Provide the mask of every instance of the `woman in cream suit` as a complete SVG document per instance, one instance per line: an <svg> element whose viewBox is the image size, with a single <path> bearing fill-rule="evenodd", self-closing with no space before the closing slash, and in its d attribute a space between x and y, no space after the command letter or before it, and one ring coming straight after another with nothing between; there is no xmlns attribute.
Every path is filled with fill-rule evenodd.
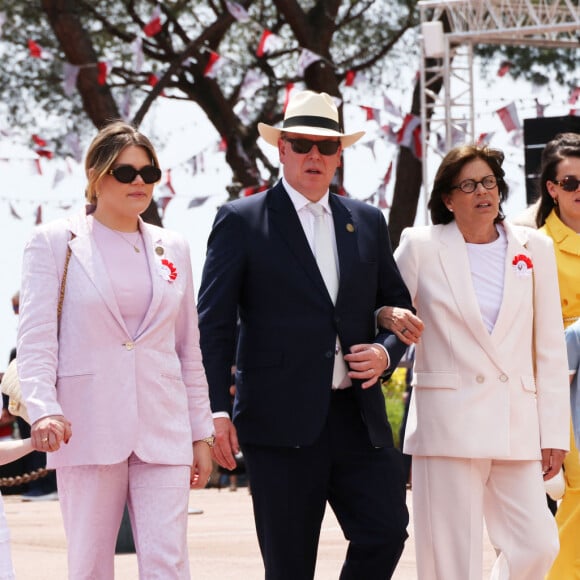
<svg viewBox="0 0 580 580"><path fill-rule="evenodd" d="M568 446L569 401L566 350L561 322L556 268L551 240L532 230L505 223L501 205L507 194L501 151L464 145L449 152L437 172L429 204L433 225L405 230L396 253L397 262L426 330L416 348L412 399L403 450L412 456L413 506L419 580L479 580L482 576L483 521L498 555L491 575L496 580L541 580L558 552L558 532L546 502L543 482L558 473ZM389 328L389 320L380 321Z"/></svg>
<svg viewBox="0 0 580 580"><path fill-rule="evenodd" d="M125 504L129 507L141 578L186 579L190 578L186 538L189 489L205 487L211 470L212 421L205 375L202 363L188 243L180 235L145 223L139 216L151 202L154 186L161 176L158 160L150 141L131 126L117 121L103 128L90 145L85 164L88 181L86 195L90 205L84 214L38 228L25 248L18 339L18 370L31 421L33 447L48 454L48 468L56 468L60 501L68 547L69 579L113 579L115 543ZM67 249L71 248L61 317L58 321L57 306Z"/></svg>

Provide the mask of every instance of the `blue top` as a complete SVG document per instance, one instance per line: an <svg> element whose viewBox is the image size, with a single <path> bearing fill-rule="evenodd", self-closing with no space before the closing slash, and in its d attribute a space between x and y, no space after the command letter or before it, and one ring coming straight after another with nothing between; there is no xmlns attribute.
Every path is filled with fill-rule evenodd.
<svg viewBox="0 0 580 580"><path fill-rule="evenodd" d="M570 373L574 375L570 387L571 408L573 425L576 443L580 449L580 397L579 393L580 385L580 319L574 323L566 328L565 332L568 356L568 365Z"/></svg>

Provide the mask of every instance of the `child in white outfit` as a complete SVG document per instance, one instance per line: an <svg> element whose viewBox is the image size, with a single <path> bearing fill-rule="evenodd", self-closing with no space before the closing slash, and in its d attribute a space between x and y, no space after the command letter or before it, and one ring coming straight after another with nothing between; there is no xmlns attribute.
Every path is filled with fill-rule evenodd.
<svg viewBox="0 0 580 580"><path fill-rule="evenodd" d="M0 580L14 580L15 576L11 557L9 531L4 509L2 497L0 493ZM5 441L0 441L0 466L12 462L29 453L33 450L30 437L26 439Z"/></svg>

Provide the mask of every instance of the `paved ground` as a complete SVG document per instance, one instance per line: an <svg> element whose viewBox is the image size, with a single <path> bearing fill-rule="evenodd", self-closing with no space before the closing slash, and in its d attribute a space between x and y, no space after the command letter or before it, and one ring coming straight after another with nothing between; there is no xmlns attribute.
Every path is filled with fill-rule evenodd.
<svg viewBox="0 0 580 580"><path fill-rule="evenodd" d="M190 508L201 508L204 514L189 515L189 541L192 576L193 580L260 580L264 576L254 530L251 508L251 499L246 488L241 488L236 492L211 488L190 493ZM5 508L11 532L13 557L17 580L66 580L66 548L58 501L42 502L22 502L19 495L4 496ZM346 543L330 509L323 523L316 576L316 580L337 580L346 548ZM393 580L416 580L412 532ZM116 555L116 580L138 580L135 554ZM486 541L483 570L488 573L493 557L492 549ZM412 492L408 493L409 506L412 511Z"/></svg>

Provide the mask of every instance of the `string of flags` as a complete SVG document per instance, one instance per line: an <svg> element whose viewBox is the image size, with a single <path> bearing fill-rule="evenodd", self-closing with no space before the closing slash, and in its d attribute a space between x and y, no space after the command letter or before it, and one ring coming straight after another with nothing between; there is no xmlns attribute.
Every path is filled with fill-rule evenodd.
<svg viewBox="0 0 580 580"><path fill-rule="evenodd" d="M348 105L359 106L366 116L367 122L376 123L378 129L370 140L354 145L367 147L373 152L373 140L383 140L397 147L406 147L420 160L423 155L420 117L409 113L403 113L385 94L382 107L371 107L350 101ZM154 7L149 18L132 44L133 56L132 63L134 72L141 73L144 65L143 42L160 34L164 25L160 4ZM235 110L241 121L251 123L251 113L247 104L257 90L268 83L268 79L259 67L246 70L240 92L240 100ZM77 76L82 68L96 67L98 84L105 85L112 65L103 59L97 62L78 65L63 63L63 88L66 95L71 96L76 89ZM494 110L508 134L522 132L516 100ZM263 29L256 46L255 55L259 59L283 49L285 40L267 29ZM33 170L42 175L42 161L49 161L54 157L48 142L39 135L33 135L31 139L36 157L33 161ZM162 216L177 194L171 180L171 168L165 172L164 182L157 187L157 200ZM208 49L208 58L203 75L215 79L226 62L236 65L235 61ZM303 77L306 69L316 62L325 61L323 56L301 47L296 66L298 76ZM391 178L393 161L391 161L381 183L369 199L384 209L389 207L386 197L386 190ZM231 16L240 23L248 22L251 18L245 8L236 2L226 0L225 5ZM28 50L31 58L52 60L54 56L33 39L28 39ZM354 87L365 81L364 74L349 70L344 73L343 87ZM580 96L580 87L576 87L571 93L569 99L571 115L580 115L578 104ZM194 156L186 162L194 173L199 170L203 171L203 153ZM67 142L75 158L80 162L81 156L77 140L72 135L67 137ZM267 183L242 190L241 196L250 195L267 188ZM507 73L512 65L509 61L502 61L496 75L502 77ZM208 196L191 199L188 207L193 208L203 205ZM284 101L286 106L290 93L296 88L292 82L285 87ZM159 77L151 71L147 77L149 86L156 86ZM543 116L545 107L535 99L536 115ZM478 140L483 143L492 139L494 133L482 133ZM130 99L126 98L122 111L128 117ZM224 151L227 146L225 138L217 145L218 151ZM42 213L40 205L36 220L42 220ZM17 218L17 213L11 204L10 213ZM458 139L465 134L458 131Z"/></svg>

